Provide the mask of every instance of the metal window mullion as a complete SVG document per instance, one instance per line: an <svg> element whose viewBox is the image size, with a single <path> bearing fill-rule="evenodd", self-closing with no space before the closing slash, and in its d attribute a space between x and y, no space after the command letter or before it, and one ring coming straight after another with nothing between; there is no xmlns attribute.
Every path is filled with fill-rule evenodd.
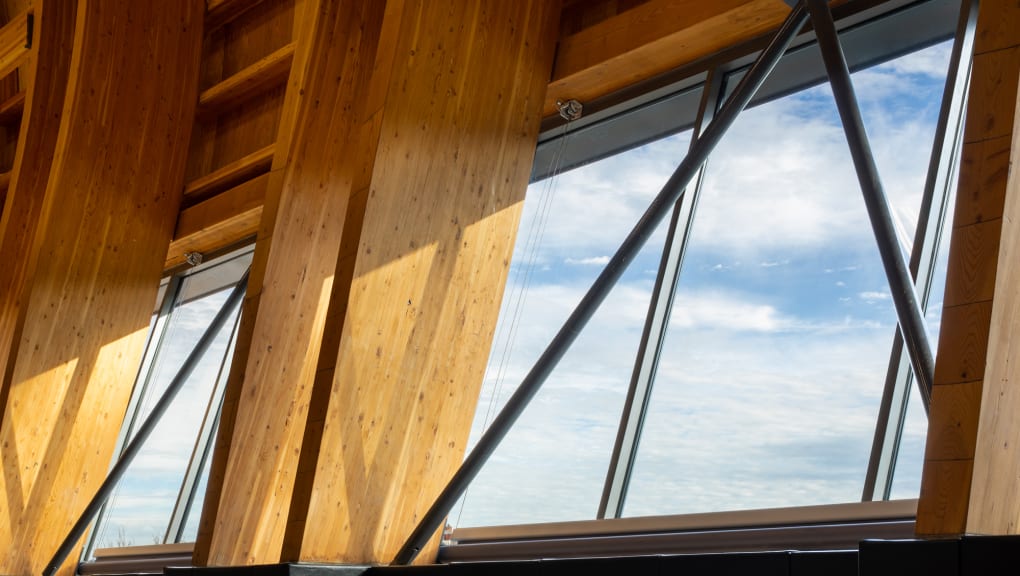
<svg viewBox="0 0 1020 576"><path fill-rule="evenodd" d="M240 308L235 315L227 346L220 360L220 365L215 383L210 395L199 432L180 487L178 495L164 538L164 543L175 543L180 542L194 498L199 479L206 465L207 456L211 450L214 439L213 432L218 425L221 406L232 356L235 347L240 316Z"/></svg>
<svg viewBox="0 0 1020 576"><path fill-rule="evenodd" d="M935 269L946 222L951 215L950 201L958 162L959 147L962 137L964 112L971 65L969 56L972 50L977 16L977 2L963 0L959 23L950 59L940 115L937 124L910 264L920 298L923 311L927 311L934 279ZM901 333L897 329L892 350L862 497L864 501L874 500L878 493L883 501L890 498L895 468L905 423L910 387L913 381L909 357L904 353Z"/></svg>
<svg viewBox="0 0 1020 576"><path fill-rule="evenodd" d="M597 519L621 517L655 378L678 280L689 240L705 171L704 163L694 178L694 186L683 195L677 203L672 214L642 336L636 358L632 378L622 413L597 515ZM702 96L689 148L694 146L698 137L712 119L719 102L723 75L719 69L712 69L702 88Z"/></svg>

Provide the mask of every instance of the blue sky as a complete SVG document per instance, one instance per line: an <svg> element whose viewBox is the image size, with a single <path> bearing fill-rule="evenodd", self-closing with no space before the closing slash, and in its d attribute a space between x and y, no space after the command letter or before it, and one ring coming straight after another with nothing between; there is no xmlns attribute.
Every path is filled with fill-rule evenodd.
<svg viewBox="0 0 1020 576"><path fill-rule="evenodd" d="M748 111L738 121L712 157L680 283L625 515L650 515L859 501L896 317L830 89L826 84ZM665 231L659 230L478 478L449 521L460 526L592 519L596 510L657 267ZM504 402L686 151L689 135L682 133L530 187L511 277L472 437L476 440L488 418ZM873 148L906 250L912 240L949 53L948 43L853 75ZM925 423L914 402L894 496L916 497ZM525 241L547 203L547 220L537 250ZM524 278L529 279L523 304L517 304ZM930 308L940 309L941 287Z"/></svg>

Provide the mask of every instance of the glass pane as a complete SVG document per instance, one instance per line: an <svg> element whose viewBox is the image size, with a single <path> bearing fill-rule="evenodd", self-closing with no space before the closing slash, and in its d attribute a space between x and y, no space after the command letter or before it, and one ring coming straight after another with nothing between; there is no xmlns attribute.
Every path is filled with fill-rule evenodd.
<svg viewBox="0 0 1020 576"><path fill-rule="evenodd" d="M451 523L462 526L590 519L595 517L658 266L666 228L665 222L639 255L469 489L463 503L451 515ZM687 151L690 133L670 137L563 174L557 180L535 183L529 188L507 289L472 432L472 446L531 367Z"/></svg>
<svg viewBox="0 0 1020 576"><path fill-rule="evenodd" d="M198 433L232 335L233 323L232 318L218 334L122 479L109 501L96 535L95 546L99 548L163 543L167 528ZM182 279L176 302L166 321L166 330L148 373L140 376L138 385L143 386L132 436L150 412L225 301L233 284L251 259L250 253L231 260L229 264L207 268Z"/></svg>
<svg viewBox="0 0 1020 576"><path fill-rule="evenodd" d="M924 412L916 386L913 382L895 469L890 497L894 499L903 498L917 498L919 494L927 432L928 419ZM932 344L937 349L937 344L940 333L951 234L952 214L947 217L939 244L925 320L928 328ZM952 46L951 42L946 42L917 54L918 58L932 57L940 60L944 58L948 60ZM948 203L949 207L955 206L955 198L958 180L958 171L954 170L947 179L951 187ZM933 82L937 79L932 75ZM958 147L956 154L960 152Z"/></svg>
<svg viewBox="0 0 1020 576"><path fill-rule="evenodd" d="M213 445L218 432L219 418L222 409L223 391L234 353L239 320L235 319L231 341L222 365L218 383L211 402L214 406L212 412L206 416L209 421L203 423L203 427L208 431L205 441L205 445L197 448L197 457L201 459L191 464L198 467L196 485L192 492L193 496L190 502L186 504L187 512L179 540L181 542L192 542L196 540L207 486L213 451Z"/></svg>
<svg viewBox="0 0 1020 576"><path fill-rule="evenodd" d="M887 282L829 86L824 84L744 112L712 157L689 248L626 504L627 516L798 506L860 500L896 319ZM901 242L909 247L916 222L946 67L945 52L938 48L854 74L854 81L883 182L891 202Z"/></svg>

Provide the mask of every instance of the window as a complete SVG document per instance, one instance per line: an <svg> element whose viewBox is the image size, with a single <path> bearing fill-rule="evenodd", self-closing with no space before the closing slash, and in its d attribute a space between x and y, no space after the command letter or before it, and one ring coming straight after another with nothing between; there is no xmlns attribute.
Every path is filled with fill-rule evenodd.
<svg viewBox="0 0 1020 576"><path fill-rule="evenodd" d="M640 380L638 354L650 301L668 297L668 281L659 294L654 278L664 251L665 225L660 228L480 473L448 521L457 527L594 519L602 498L625 497L624 515L637 516L857 502L878 458L893 468L874 498L916 498L927 423L919 398L907 380L897 386L909 396L902 427L898 415L879 418L887 372L909 374L897 356L890 357L898 322L875 240L817 47L808 39L791 50L710 159L691 206L690 233L677 233L673 250L685 254L664 336L649 403L633 410L646 416L641 432L619 439L637 452L632 474L623 482L605 476L613 450L609 422L620 417L629 385ZM581 166L586 150L595 163L529 187L517 248L472 435L472 443L529 369L600 269L580 271L579 264L606 263L620 239L685 154L687 135L660 137L689 128L694 114L689 96L684 110L660 117L660 124L648 129L648 111L680 106L677 95L665 95L630 112L617 111L540 144L536 176L555 174L558 154ZM929 224L918 248L922 271L927 310L931 344L936 344L947 242L940 229L948 213L960 104L942 104L953 49L951 15L959 14L959 1L919 2L871 21L863 16L840 33L903 250L910 253L919 219ZM733 86L746 60L717 63L707 78L726 74L724 85ZM895 442L873 449L877 425L891 427ZM933 142L947 149L937 162L938 183L928 174ZM930 219L918 211L927 190L939 187ZM536 225L554 240L532 246ZM606 211L641 196L644 205ZM546 215L543 195L559 189ZM682 85L685 95L703 92L689 81ZM941 117L949 122L945 135L937 132ZM633 113L641 128L624 128ZM557 196L564 196L562 215L556 212ZM609 143L616 132L622 144Z"/></svg>
<svg viewBox="0 0 1020 576"><path fill-rule="evenodd" d="M888 285L828 83L746 110L714 153L707 173L666 338L625 511L630 516L798 506L859 501L896 322ZM951 46L944 43L856 73L853 77L876 156L904 245L912 242Z"/></svg>
<svg viewBox="0 0 1020 576"><path fill-rule="evenodd" d="M495 524L565 520L594 516L621 409L629 380L665 237L663 225L629 269L483 471L454 513L464 525ZM691 138L689 130L532 185L528 191L506 294L473 432L476 438L560 327L672 170L672 159L686 152Z"/></svg>
<svg viewBox="0 0 1020 576"><path fill-rule="evenodd" d="M231 359L238 316L236 311L202 355L201 360L107 502L92 533L89 549L179 542L194 540L204 495L204 488L222 393ZM226 300L227 296L250 263L252 254L249 248L202 265L169 279L158 303L145 355L121 434L120 451L136 432Z"/></svg>

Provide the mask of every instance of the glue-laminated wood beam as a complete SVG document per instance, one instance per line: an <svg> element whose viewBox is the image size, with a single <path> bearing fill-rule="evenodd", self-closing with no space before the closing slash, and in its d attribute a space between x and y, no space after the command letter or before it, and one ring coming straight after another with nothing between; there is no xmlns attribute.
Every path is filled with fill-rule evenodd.
<svg viewBox="0 0 1020 576"><path fill-rule="evenodd" d="M32 130L57 128L50 165L42 165L43 156L22 155L12 178L12 195L39 193L34 234L28 240L20 303L3 383L7 391L6 408L0 431L0 483L0 574L38 574L105 477L131 391L182 192L186 152L195 109L204 4L201 0L150 3L131 0L107 0L94 2L36 2L39 44L71 47L66 89L44 93L40 83L47 67L63 61L63 54L40 60L28 89L23 141ZM46 20L69 15L58 11L70 3L78 6L73 28L50 29ZM63 105L36 112L37 98L54 98L63 93ZM74 556L62 567L62 575L74 573ZM5 245L12 229L3 230Z"/></svg>
<svg viewBox="0 0 1020 576"><path fill-rule="evenodd" d="M256 254L248 306L257 313L250 338L236 358L247 366L232 374L215 459L195 559L212 565L261 563L286 560L374 561L394 552L462 455L496 317L534 149L555 40L558 6L548 2L453 1L448 3L350 0L309 4L297 25L296 48ZM382 450L368 468L336 469L355 453L334 443L351 432L376 447L385 429L392 448ZM328 511L315 504L341 498L341 483L350 482L352 500ZM355 506L365 522L353 536L344 518ZM350 417L354 427L361 413L366 429L334 429L329 422ZM395 495L405 483L421 481L423 489ZM324 451L317 450L323 425L327 427ZM371 398L358 395L373 386ZM374 313L378 326L365 324ZM330 487L329 476L344 480Z"/></svg>

